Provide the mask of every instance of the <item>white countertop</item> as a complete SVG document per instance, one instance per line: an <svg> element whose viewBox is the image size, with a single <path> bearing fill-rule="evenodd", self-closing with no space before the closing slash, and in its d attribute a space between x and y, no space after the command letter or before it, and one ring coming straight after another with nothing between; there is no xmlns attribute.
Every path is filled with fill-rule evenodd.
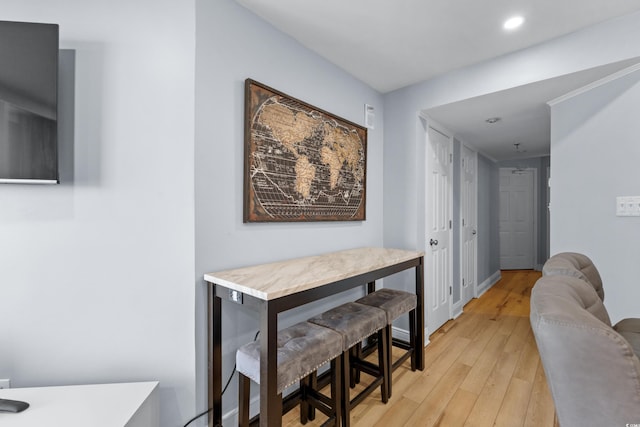
<svg viewBox="0 0 640 427"><path fill-rule="evenodd" d="M205 274L205 280L255 297L264 300L269 300L314 288L372 271L415 259L424 256L423 252L396 249L376 248L359 248L321 255L301 258Z"/></svg>
<svg viewBox="0 0 640 427"><path fill-rule="evenodd" d="M126 383L87 385L0 389L0 398L24 401L31 405L25 411L18 413L0 413L0 427L116 427L133 426L129 422L158 386L158 382L139 382L135 383ZM154 425L146 422L138 425ZM151 419L147 415L144 419Z"/></svg>

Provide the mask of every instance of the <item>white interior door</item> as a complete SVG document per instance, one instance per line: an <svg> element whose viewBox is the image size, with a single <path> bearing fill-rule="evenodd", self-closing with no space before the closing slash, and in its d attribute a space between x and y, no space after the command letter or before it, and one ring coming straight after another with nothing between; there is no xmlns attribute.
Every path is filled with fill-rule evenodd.
<svg viewBox="0 0 640 427"><path fill-rule="evenodd" d="M462 143L461 154L461 217L460 221L461 231L460 235L461 243L461 296L463 305L467 303L476 295L477 271L477 153L466 146Z"/></svg>
<svg viewBox="0 0 640 427"><path fill-rule="evenodd" d="M449 133L440 128L435 128L430 124L427 131L426 164L426 177L425 214L426 220L425 293L427 312L427 327L430 334L451 318L452 265L451 238L451 221L452 201L451 192L452 138Z"/></svg>
<svg viewBox="0 0 640 427"><path fill-rule="evenodd" d="M534 228L535 169L524 169L500 168L499 199L500 269L531 269L535 268L534 257L535 250Z"/></svg>

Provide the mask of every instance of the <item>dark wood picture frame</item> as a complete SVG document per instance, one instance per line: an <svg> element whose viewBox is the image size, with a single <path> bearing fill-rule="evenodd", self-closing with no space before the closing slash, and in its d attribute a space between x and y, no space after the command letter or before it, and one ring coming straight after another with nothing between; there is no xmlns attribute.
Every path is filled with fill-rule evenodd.
<svg viewBox="0 0 640 427"><path fill-rule="evenodd" d="M244 135L245 145L243 222L362 221L366 219L366 176L367 132L366 128L322 110L248 78L245 82L245 124Z"/></svg>

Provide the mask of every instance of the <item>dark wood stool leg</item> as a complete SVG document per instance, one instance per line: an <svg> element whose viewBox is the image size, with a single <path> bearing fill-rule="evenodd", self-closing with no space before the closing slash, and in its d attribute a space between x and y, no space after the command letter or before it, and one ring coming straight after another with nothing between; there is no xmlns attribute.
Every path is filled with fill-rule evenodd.
<svg viewBox="0 0 640 427"><path fill-rule="evenodd" d="M353 366L351 367L350 384L350 388L355 388L356 384L359 384L361 379L361 374L360 370ZM362 344L358 342L351 350L353 357L358 359L362 358Z"/></svg>
<svg viewBox="0 0 640 427"><path fill-rule="evenodd" d="M342 405L342 425L345 427L350 427L350 411L351 407L350 398L350 367L349 360L350 354L349 350L344 352L340 358L342 376L342 380L340 381L342 389L341 391L342 397L341 401Z"/></svg>
<svg viewBox="0 0 640 427"><path fill-rule="evenodd" d="M425 350L423 349L416 348L416 311L415 309L409 312L409 320L410 346L412 350L411 357L411 370L414 371L416 370L417 352ZM423 331L421 333L425 334Z"/></svg>
<svg viewBox="0 0 640 427"><path fill-rule="evenodd" d="M342 376L342 364L341 360L332 359L331 364L331 395L335 420L335 426L340 427L342 423Z"/></svg>
<svg viewBox="0 0 640 427"><path fill-rule="evenodd" d="M388 394L389 372L388 360L389 356L389 348L386 329L388 328L382 328L378 333L378 362L380 371L382 374L383 378L381 386L382 402L386 404L388 401Z"/></svg>
<svg viewBox="0 0 640 427"><path fill-rule="evenodd" d="M318 386L317 381L317 371L314 371L309 377L309 387L314 390L317 390ZM311 421L315 420L316 410L314 406L312 405L308 405L308 419Z"/></svg>
<svg viewBox="0 0 640 427"><path fill-rule="evenodd" d="M387 384L387 397L391 399L392 393L392 379L393 363L392 354L393 346L392 329L392 325L388 325L384 330L386 335L387 343L387 367L389 374Z"/></svg>
<svg viewBox="0 0 640 427"><path fill-rule="evenodd" d="M309 415L310 411L310 407L307 396L311 381L310 378L310 374L299 381L301 394L299 407L300 413L300 423L304 425L308 422Z"/></svg>
<svg viewBox="0 0 640 427"><path fill-rule="evenodd" d="M238 423L239 427L249 427L249 411L250 389L250 379L241 373L238 373L239 383L239 400Z"/></svg>

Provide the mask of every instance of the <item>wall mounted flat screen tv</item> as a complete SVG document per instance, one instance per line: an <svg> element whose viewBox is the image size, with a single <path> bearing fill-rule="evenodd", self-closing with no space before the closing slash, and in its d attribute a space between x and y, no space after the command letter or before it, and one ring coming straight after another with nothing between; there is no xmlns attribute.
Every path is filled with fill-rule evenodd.
<svg viewBox="0 0 640 427"><path fill-rule="evenodd" d="M58 183L57 98L59 35L58 24L49 24L0 21L0 183Z"/></svg>

